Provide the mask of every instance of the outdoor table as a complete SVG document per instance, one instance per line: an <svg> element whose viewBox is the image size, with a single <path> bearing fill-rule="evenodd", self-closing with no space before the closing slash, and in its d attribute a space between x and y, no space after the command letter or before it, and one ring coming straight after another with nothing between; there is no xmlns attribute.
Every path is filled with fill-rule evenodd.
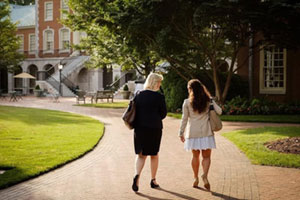
<svg viewBox="0 0 300 200"><path fill-rule="evenodd" d="M22 91L18 90L17 90L15 95L17 95L15 96L19 99L23 99L22 96Z"/></svg>
<svg viewBox="0 0 300 200"><path fill-rule="evenodd" d="M17 96L17 95L16 91L11 91L9 92L10 96L10 101L18 101Z"/></svg>

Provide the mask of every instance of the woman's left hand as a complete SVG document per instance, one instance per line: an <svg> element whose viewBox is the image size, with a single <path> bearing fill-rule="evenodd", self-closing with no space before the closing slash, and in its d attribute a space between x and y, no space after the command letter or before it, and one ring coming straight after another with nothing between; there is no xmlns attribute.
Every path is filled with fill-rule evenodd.
<svg viewBox="0 0 300 200"><path fill-rule="evenodd" d="M181 141L182 141L184 144L185 140L184 136L179 136Z"/></svg>

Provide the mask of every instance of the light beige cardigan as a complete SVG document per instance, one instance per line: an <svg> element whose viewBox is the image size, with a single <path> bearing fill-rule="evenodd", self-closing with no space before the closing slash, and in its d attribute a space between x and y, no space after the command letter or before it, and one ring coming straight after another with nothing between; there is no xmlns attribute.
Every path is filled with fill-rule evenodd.
<svg viewBox="0 0 300 200"><path fill-rule="evenodd" d="M182 108L183 113L182 116L179 134L181 137L184 133L187 125L188 125L187 130L185 136L185 138L194 138L205 137L213 135L209 121L209 114L208 116L209 108L209 102L205 111L199 114L198 112L194 112L189 100L190 99L185 99ZM213 105L216 112L216 113L220 115L222 113L222 109L213 101Z"/></svg>

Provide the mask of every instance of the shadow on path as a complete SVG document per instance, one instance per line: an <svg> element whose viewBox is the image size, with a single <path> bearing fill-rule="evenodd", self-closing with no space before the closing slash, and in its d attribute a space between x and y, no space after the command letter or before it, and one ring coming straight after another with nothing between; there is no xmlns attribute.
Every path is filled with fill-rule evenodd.
<svg viewBox="0 0 300 200"><path fill-rule="evenodd" d="M157 188L157 190L165 192L173 195L179 198L189 200L199 200L190 196L188 196L184 194L182 194L175 192L164 189L160 187L161 188ZM140 193L138 193L136 194L142 197L148 198L150 200L166 200L166 198L160 198L154 197Z"/></svg>

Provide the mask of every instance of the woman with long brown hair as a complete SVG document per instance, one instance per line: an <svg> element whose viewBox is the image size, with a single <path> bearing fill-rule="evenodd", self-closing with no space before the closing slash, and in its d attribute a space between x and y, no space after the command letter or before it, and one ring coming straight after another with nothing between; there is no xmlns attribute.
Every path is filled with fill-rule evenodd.
<svg viewBox="0 0 300 200"><path fill-rule="evenodd" d="M222 114L222 109L212 99L210 94L204 85L197 79L193 79L188 82L188 87L189 98L184 100L182 108L183 113L181 123L179 134L180 139L184 144L184 149L188 151L192 151L192 159L191 163L194 175L194 180L193 187L198 187L199 182L198 173L199 175L200 157L200 153L202 153L202 166L203 170L202 179L204 183L204 187L208 190L210 190L210 185L208 181L208 173L211 161L211 149L216 148L215 138L209 122L209 110L210 104L213 105L214 110L219 114ZM186 133L185 131L187 124L188 126Z"/></svg>

